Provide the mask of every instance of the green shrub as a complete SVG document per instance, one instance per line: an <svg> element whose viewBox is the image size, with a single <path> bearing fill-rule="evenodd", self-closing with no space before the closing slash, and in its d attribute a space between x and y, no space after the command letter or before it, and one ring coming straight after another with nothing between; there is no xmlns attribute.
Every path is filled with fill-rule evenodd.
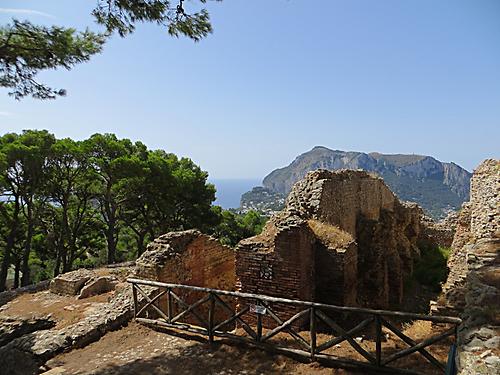
<svg viewBox="0 0 500 375"><path fill-rule="evenodd" d="M419 283L430 287L437 292L441 290L441 283L445 282L448 274L447 261L451 249L443 247L423 247L421 250L421 259L415 264L413 276Z"/></svg>

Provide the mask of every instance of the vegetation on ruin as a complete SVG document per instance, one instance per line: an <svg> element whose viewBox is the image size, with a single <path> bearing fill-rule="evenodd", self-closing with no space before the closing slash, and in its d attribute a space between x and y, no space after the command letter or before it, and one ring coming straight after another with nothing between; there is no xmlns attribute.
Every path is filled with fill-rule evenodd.
<svg viewBox="0 0 500 375"><path fill-rule="evenodd" d="M138 23L151 22L166 28L169 34L174 37L185 36L197 42L213 31L207 9L197 9L193 3L187 10L183 0L98 0L96 7L92 12L96 22L104 27L104 32L96 33L86 30L80 33L73 28L56 26L48 27L33 24L27 21L13 20L12 24L0 26L0 86L10 89L10 95L17 99L29 96L38 99L52 99L66 94L66 90L52 88L36 80L36 75L43 70L62 68L69 70L76 64L88 61L93 55L101 52L107 38L116 33L123 37L133 32ZM205 4L208 0L198 0L197 3Z"/></svg>
<svg viewBox="0 0 500 375"><path fill-rule="evenodd" d="M429 287L436 292L441 292L441 284L445 282L448 274L447 262L451 249L446 247L436 246L423 246L421 249L421 257L414 268L413 278L421 284Z"/></svg>
<svg viewBox="0 0 500 375"><path fill-rule="evenodd" d="M347 247L351 244L355 242L353 238L349 233L342 230L339 227L313 219L308 220L308 224L311 229L314 233L326 247L339 250Z"/></svg>
<svg viewBox="0 0 500 375"><path fill-rule="evenodd" d="M161 150L150 150L142 143L118 138L112 134L96 134L85 140L58 139L46 131L29 130L19 134L11 133L0 137L0 254L1 258L0 279L0 290L5 289L9 269L14 269L14 286L26 285L78 267L112 263L134 259L144 251L147 243L156 237L169 231L195 228L221 238L222 242L233 245L243 238L260 232L265 219L253 211L240 216L212 205L215 198L215 187L207 182L208 174L190 160Z"/></svg>

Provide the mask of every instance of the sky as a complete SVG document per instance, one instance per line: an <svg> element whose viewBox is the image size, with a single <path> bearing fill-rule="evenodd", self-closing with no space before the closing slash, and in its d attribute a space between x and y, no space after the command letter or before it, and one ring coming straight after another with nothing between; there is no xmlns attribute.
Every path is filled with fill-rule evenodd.
<svg viewBox="0 0 500 375"><path fill-rule="evenodd" d="M471 171L485 158L500 158L500 0L494 0L255 0L227 0L208 4L215 33L198 43L184 38L171 38L162 27L151 24L139 25L135 33L125 38L114 37L106 44L103 53L69 71L61 70L40 73L39 80L57 88L66 88L68 96L51 101L25 99L18 101L7 95L8 90L0 88L0 133L19 132L25 129L47 129L58 137L86 138L95 133L116 133L119 137L140 140L153 149L161 148L192 159L216 179L240 178L261 179L273 169L287 165L298 155L318 145L341 150L430 155L442 161L452 161ZM99 30L90 14L96 0L0 0L0 24L8 23L13 17L47 25L54 24Z"/></svg>

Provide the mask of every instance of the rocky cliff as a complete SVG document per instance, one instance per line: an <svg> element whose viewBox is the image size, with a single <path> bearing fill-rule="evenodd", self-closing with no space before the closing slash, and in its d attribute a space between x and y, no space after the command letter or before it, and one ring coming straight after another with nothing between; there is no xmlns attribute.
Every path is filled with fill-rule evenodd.
<svg viewBox="0 0 500 375"><path fill-rule="evenodd" d="M469 198L469 185L471 174L459 166L453 163L443 163L429 156L415 155L387 155L376 153L347 152L329 149L325 147L317 147L299 156L287 167L276 169L263 179L263 184L269 191L287 195L294 184L305 176L307 172L318 169L336 170L341 169L362 169L366 171L373 172L382 177L391 190L402 200L416 202L431 216L435 218L442 218L451 210L457 210L461 204Z"/></svg>

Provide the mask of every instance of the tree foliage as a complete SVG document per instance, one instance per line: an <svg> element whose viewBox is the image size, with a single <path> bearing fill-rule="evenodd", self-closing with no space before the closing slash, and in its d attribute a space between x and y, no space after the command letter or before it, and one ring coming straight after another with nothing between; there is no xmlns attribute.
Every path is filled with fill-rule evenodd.
<svg viewBox="0 0 500 375"><path fill-rule="evenodd" d="M207 182L208 175L189 159L177 157L160 150L152 151L140 142L134 143L127 139L118 139L114 134L95 134L86 140L78 142L70 139L57 139L46 131L29 130L19 134L7 134L0 138L0 252L1 256L0 277L0 290L5 289L8 270L14 265L16 284L26 285L39 278L39 274L52 275L71 270L76 265L108 263L132 259L143 252L146 242L168 231L196 228L209 232L220 223L221 217L211 205L215 198L215 187ZM31 273L35 268L37 275Z"/></svg>
<svg viewBox="0 0 500 375"><path fill-rule="evenodd" d="M92 55L101 52L107 37L116 32L122 37L133 32L137 23L152 22L167 28L169 34L176 37L185 36L195 41L199 41L213 31L207 9L201 9L190 12L186 11L183 0L98 0L97 5L92 14L97 22L105 28L105 33L95 33L90 31L78 32L74 29L57 26L48 27L36 25L26 21L13 20L12 24L0 26L0 86L12 90L8 93L18 100L29 95L37 99L52 99L66 94L65 89L55 89L35 80L37 73L43 70L61 68L70 69L76 64L88 61ZM204 4L208 0L199 0L194 3Z"/></svg>
<svg viewBox="0 0 500 375"><path fill-rule="evenodd" d="M105 40L105 36L88 31L79 33L74 29L55 26L49 27L34 25L27 21L22 22L14 19L12 24L0 27L0 87L5 87L11 90L10 94L17 99L30 95L38 99L52 99L66 93L64 89L54 89L36 81L35 76L40 70L55 69L61 67L69 70L75 65L82 62L88 61L91 56L101 51Z"/></svg>
<svg viewBox="0 0 500 375"><path fill-rule="evenodd" d="M264 226L268 218L255 211L249 211L245 214L241 214L228 210L223 210L218 207L214 207L214 210L217 211L218 215L221 219L219 224L214 227L213 231L213 235L219 239L224 244L231 246L235 246L240 241L245 238L251 237L261 233Z"/></svg>

